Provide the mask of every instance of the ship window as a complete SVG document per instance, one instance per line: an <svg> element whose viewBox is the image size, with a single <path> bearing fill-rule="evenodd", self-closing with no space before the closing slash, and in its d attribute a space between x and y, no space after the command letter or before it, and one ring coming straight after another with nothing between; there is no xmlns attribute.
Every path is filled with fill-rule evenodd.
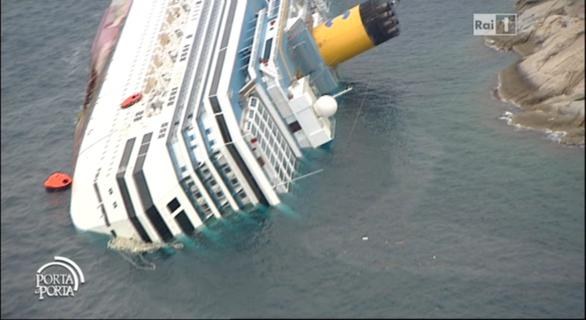
<svg viewBox="0 0 586 320"><path fill-rule="evenodd" d="M272 47L273 38L272 38L268 40L267 40L265 44L265 49L263 55L263 60L268 60Z"/></svg>
<svg viewBox="0 0 586 320"><path fill-rule="evenodd" d="M189 219L184 211L181 211L175 218L176 221L180 227L182 231L186 234L190 234L194 232L195 230Z"/></svg>
<svg viewBox="0 0 586 320"><path fill-rule="evenodd" d="M177 199L175 197L174 199L170 201L167 205L167 207L170 213L172 213L180 207L180 205Z"/></svg>
<svg viewBox="0 0 586 320"><path fill-rule="evenodd" d="M170 241L173 237L171 232L155 206L153 204L144 211L157 232L162 239L166 242Z"/></svg>
<svg viewBox="0 0 586 320"><path fill-rule="evenodd" d="M301 128L301 127L298 121L296 121L294 122L289 124L289 127L290 131L294 133L302 129Z"/></svg>

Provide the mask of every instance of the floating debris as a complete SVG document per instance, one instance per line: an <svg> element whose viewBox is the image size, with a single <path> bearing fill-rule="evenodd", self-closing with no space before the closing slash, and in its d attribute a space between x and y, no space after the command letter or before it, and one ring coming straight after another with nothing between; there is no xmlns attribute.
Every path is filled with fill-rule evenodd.
<svg viewBox="0 0 586 320"><path fill-rule="evenodd" d="M147 243L137 240L128 238L120 237L109 239L108 244L108 248L118 251L137 254L138 253L151 253L157 251L161 249L170 247L176 249L183 249L183 244L178 242L176 243L163 243L159 242L153 243Z"/></svg>

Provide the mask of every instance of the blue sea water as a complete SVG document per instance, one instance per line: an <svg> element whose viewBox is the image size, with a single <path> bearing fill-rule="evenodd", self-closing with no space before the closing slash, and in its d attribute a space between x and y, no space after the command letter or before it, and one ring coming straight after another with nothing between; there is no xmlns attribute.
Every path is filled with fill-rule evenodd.
<svg viewBox="0 0 586 320"><path fill-rule="evenodd" d="M157 268L153 271L139 269L108 248L104 239L76 232L68 215L70 192L46 194L41 181L53 170L71 171L73 128L83 97L88 74L90 45L107 1L71 0L2 0L1 71L1 317L26 317L196 317L200 318L239 317L584 317L584 190L584 149L561 146L534 132L516 130L497 118L510 107L492 98L497 72L517 59L514 54L496 52L485 47L481 38L471 36L472 13L513 12L514 1L481 0L402 1L399 8L402 34L393 40L341 66L340 75L355 89L343 98L338 114L336 140L329 148L308 152L302 167L305 173L323 169L320 173L296 182L279 207L222 221L186 243L184 250L171 250L147 257ZM87 278L75 297L39 300L34 293L34 271L57 255L68 257L79 264Z"/></svg>

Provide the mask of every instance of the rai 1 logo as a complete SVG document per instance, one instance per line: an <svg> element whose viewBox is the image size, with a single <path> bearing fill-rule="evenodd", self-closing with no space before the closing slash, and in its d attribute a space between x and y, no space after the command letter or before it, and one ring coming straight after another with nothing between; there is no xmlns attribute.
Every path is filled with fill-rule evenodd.
<svg viewBox="0 0 586 320"><path fill-rule="evenodd" d="M81 284L85 283L84 275L80 267L73 261L65 257L55 256L53 261L45 264L36 271L35 278L36 287L35 292L41 301L47 297L73 297L78 290L80 285Z"/></svg>
<svg viewBox="0 0 586 320"><path fill-rule="evenodd" d="M506 14L473 14L473 35L478 36L513 36L517 34L517 14L504 13Z"/></svg>

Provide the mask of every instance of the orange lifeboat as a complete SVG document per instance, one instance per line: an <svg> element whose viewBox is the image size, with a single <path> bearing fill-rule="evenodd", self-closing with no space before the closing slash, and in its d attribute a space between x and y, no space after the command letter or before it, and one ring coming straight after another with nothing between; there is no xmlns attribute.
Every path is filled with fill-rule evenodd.
<svg viewBox="0 0 586 320"><path fill-rule="evenodd" d="M142 98L142 94L140 93L135 93L127 98L122 102L121 107L122 108L124 109L129 107L140 101Z"/></svg>
<svg viewBox="0 0 586 320"><path fill-rule="evenodd" d="M72 178L68 174L61 172L54 172L45 180L44 185L47 191L60 191L68 189L72 183Z"/></svg>

